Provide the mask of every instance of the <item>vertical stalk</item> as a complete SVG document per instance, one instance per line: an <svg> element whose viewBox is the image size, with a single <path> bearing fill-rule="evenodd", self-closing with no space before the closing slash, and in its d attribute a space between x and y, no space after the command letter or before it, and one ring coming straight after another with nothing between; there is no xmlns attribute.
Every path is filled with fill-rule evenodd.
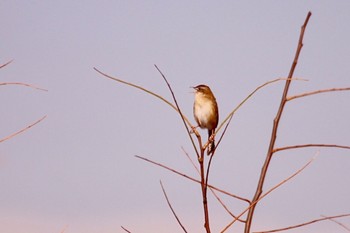
<svg viewBox="0 0 350 233"><path fill-rule="evenodd" d="M207 233L210 233L209 215L207 199L207 185L205 172L204 165L204 149L200 147L201 148L200 152L201 152L199 160L200 167L201 183L202 198L203 202L204 217L205 221L204 226L206 230ZM201 142L200 145L201 147Z"/></svg>
<svg viewBox="0 0 350 233"><path fill-rule="evenodd" d="M249 210L247 217L247 221L246 223L244 232L249 233L250 231L256 205L263 191L263 187L266 176L270 162L272 158L274 152L274 148L277 136L277 132L279 124L285 105L287 101L287 96L292 79L298 60L301 50L303 46L303 39L305 30L310 17L311 17L311 12L308 12L308 14L303 25L302 24L298 45L294 59L287 79L285 85L284 90L279 108L275 118L273 122L273 127L269 146L265 161L263 166L261 172L259 180L255 194L251 202L254 203Z"/></svg>

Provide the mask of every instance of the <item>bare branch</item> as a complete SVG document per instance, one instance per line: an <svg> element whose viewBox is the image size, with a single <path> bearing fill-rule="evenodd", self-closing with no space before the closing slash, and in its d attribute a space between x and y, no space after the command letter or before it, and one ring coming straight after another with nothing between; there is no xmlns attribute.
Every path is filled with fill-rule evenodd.
<svg viewBox="0 0 350 233"><path fill-rule="evenodd" d="M209 186L208 187L214 196L222 206L228 213L230 215L234 218L236 218L236 217L228 208L223 202L217 194L215 190L214 192L214 189ZM196 166L194 162L190 157L188 153L184 150L183 146L182 149L186 156L190 161L193 166L199 175L199 170ZM245 220L238 219L238 221L245 223Z"/></svg>
<svg viewBox="0 0 350 233"><path fill-rule="evenodd" d="M189 160L192 165L198 173L199 175L199 170L197 166L196 165L187 152L183 147L181 147L184 153Z"/></svg>
<svg viewBox="0 0 350 233"><path fill-rule="evenodd" d="M294 149L310 147L326 147L337 148L346 149L350 149L350 146L339 145L333 144L302 144L300 145L286 146L284 147L276 148L273 150L273 154L274 153L285 150Z"/></svg>
<svg viewBox="0 0 350 233"><path fill-rule="evenodd" d="M340 221L335 220L323 215L320 216L329 218L329 220L339 225L349 232L350 232L350 228L339 222Z"/></svg>
<svg viewBox="0 0 350 233"><path fill-rule="evenodd" d="M288 97L287 100L288 101L299 98L313 95L323 93L329 92L344 91L349 91L350 89L350 87L346 87L348 88L335 88L319 90L311 92L309 92L293 96Z"/></svg>
<svg viewBox="0 0 350 233"><path fill-rule="evenodd" d="M176 106L177 111L182 119L189 137L196 152L198 158L199 156L199 154L196 146L191 135L190 131L188 127L189 124L192 129L194 127L187 121L185 120L187 119L183 114L178 104L174 93L168 81L165 76L157 66L158 65L154 65L155 67L161 75L163 79L166 83L170 91ZM186 124L187 122L188 124L188 125Z"/></svg>
<svg viewBox="0 0 350 233"><path fill-rule="evenodd" d="M131 233L131 231L127 230L125 227L121 226L122 229L126 232Z"/></svg>
<svg viewBox="0 0 350 233"><path fill-rule="evenodd" d="M10 135L5 137L6 138L0 139L0 143L4 141L9 140L9 139L14 137L19 134L29 129L35 125L39 123L47 117L46 114L45 116L35 122L28 126Z"/></svg>
<svg viewBox="0 0 350 233"><path fill-rule="evenodd" d="M208 233L210 233L209 214L207 200L207 188L205 178L204 164L203 162L204 158L203 156L205 148L202 148L201 143L201 138L199 134L197 132L196 134L201 152L202 153L199 153L192 137L189 129L185 121L184 117L178 104L174 93L170 85L165 76L155 64L156 68L159 72L163 78L167 85L171 93L176 106L186 128L189 137L196 152L200 166L201 185L203 204L205 222L204 226L207 232ZM195 131L194 127L190 124L191 128Z"/></svg>
<svg viewBox="0 0 350 233"><path fill-rule="evenodd" d="M49 91L46 89L42 88L29 84L18 82L3 82L5 83L0 83L0 87L2 85L17 85L24 86L39 90L44 91Z"/></svg>
<svg viewBox="0 0 350 233"><path fill-rule="evenodd" d="M166 199L168 205L177 221L183 230L183 231L187 233L186 229L185 228L176 214L169 200L163 185L161 180L160 183L160 184L164 195Z"/></svg>
<svg viewBox="0 0 350 233"><path fill-rule="evenodd" d="M290 176L273 187L264 194L259 197L260 198L256 200L255 199L253 203L240 214L236 217L239 218L252 208L254 206L265 197L282 185L287 182L300 173L314 161L317 155L316 153L316 156L315 156L302 167L297 171ZM222 233L224 232L230 227L238 220L235 219L229 223L221 232Z"/></svg>
<svg viewBox="0 0 350 233"><path fill-rule="evenodd" d="M350 215L350 214L343 214L341 215L326 217L321 218L317 219L307 222L300 224L287 227L283 228L275 229L273 230L263 231L253 232L256 233L267 233L278 232L282 231L289 230L301 227L312 224L318 222L327 220L336 218L349 217Z"/></svg>
<svg viewBox="0 0 350 233"><path fill-rule="evenodd" d="M292 79L298 60L301 50L303 46L303 39L305 30L309 20L311 16L311 12L308 12L307 16L303 25L302 25L298 44L295 55L288 77L287 81L286 81L279 108L275 118L273 122L273 127L269 147L264 164L262 168L259 180L254 197L253 196L252 203L253 203L248 213L247 217L247 221L244 232L246 233L250 233L251 226L256 205L262 193L266 175L267 173L272 156L277 136L277 132L279 124L285 105L287 101L287 96Z"/></svg>
<svg viewBox="0 0 350 233"><path fill-rule="evenodd" d="M246 102L258 91L264 87L270 84L280 81L296 80L301 81L307 81L306 79L294 78L289 78L291 79L285 78L279 78L272 80L268 81L263 84L259 86L253 91L242 101L235 107L221 123L217 129L216 132L216 134L231 117L232 119L232 117L237 110Z"/></svg>
<svg viewBox="0 0 350 233"><path fill-rule="evenodd" d="M161 96L149 90L142 87L125 81L117 78L115 78L111 76L106 74L94 67L93 69L102 75L110 79L127 85L138 89L156 97L157 98L161 100L167 104L171 107L176 111L178 111L178 110L175 105L174 105L167 100ZM185 121L190 125L191 125L190 121L184 116Z"/></svg>
<svg viewBox="0 0 350 233"><path fill-rule="evenodd" d="M185 174L179 172L173 169L161 164L148 159L137 155L135 155L135 157L140 159L158 166L170 171L183 177L200 184L200 181L189 176ZM235 195L223 190L209 184L208 183L208 187L209 187L217 191L232 197L246 202L249 203L250 203L250 201L246 199Z"/></svg>
<svg viewBox="0 0 350 233"><path fill-rule="evenodd" d="M4 64L0 65L0 69L8 65L14 61L12 60L10 60L10 61Z"/></svg>

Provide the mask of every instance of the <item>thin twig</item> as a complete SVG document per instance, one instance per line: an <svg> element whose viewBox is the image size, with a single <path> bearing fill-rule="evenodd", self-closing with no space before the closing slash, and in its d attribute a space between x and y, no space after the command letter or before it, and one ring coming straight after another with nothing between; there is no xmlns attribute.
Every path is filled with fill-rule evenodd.
<svg viewBox="0 0 350 233"><path fill-rule="evenodd" d="M338 221L330 218L326 216L322 215L320 216L325 217L327 218L331 221L339 225L349 232L350 232L350 228Z"/></svg>
<svg viewBox="0 0 350 233"><path fill-rule="evenodd" d="M149 159L145 158L141 156L135 155L135 157L140 159L158 166L170 171L183 177L200 184L200 181L196 179L185 174L179 172L162 164L155 162ZM250 203L250 201L246 199L230 193L224 190L218 188L209 184L208 183L208 187L209 187L217 191L227 195L234 198L244 201L248 203Z"/></svg>
<svg viewBox="0 0 350 233"><path fill-rule="evenodd" d="M41 88L30 84L18 82L2 82L4 83L0 83L0 86L5 85L17 85L24 86L39 90L44 91L48 91L47 89Z"/></svg>
<svg viewBox="0 0 350 233"><path fill-rule="evenodd" d="M256 233L267 233L278 232L282 231L289 230L301 227L312 224L318 222L327 220L336 218L349 217L350 215L350 214L343 214L341 215L326 217L321 218L317 219L307 222L300 224L287 227L283 228L275 229L273 230L263 231L253 232Z"/></svg>
<svg viewBox="0 0 350 233"><path fill-rule="evenodd" d="M187 233L187 231L176 214L169 200L163 185L161 180L160 183L160 184L164 195L166 199L168 205L172 212L178 223L181 227L183 230L183 231Z"/></svg>
<svg viewBox="0 0 350 233"><path fill-rule="evenodd" d="M182 112L177 102L177 100L173 91L170 85L170 84L163 73L162 72L158 67L157 65L154 65L157 70L161 75L163 79L166 83L170 91L176 106L177 110L177 111L182 119L189 137L195 150L198 157L199 157L199 154L192 137L190 131L188 127L189 124L192 129L194 127L187 121L185 120L187 119ZM186 124L187 122L188 124L188 125Z"/></svg>
<svg viewBox="0 0 350 233"><path fill-rule="evenodd" d="M2 65L0 65L0 69L8 65L12 62L14 61L12 60L10 60L10 61Z"/></svg>
<svg viewBox="0 0 350 233"><path fill-rule="evenodd" d="M127 230L125 227L121 226L122 229L126 232L131 233L131 231Z"/></svg>
<svg viewBox="0 0 350 233"><path fill-rule="evenodd" d="M328 147L337 148L346 149L350 149L350 146L339 145L333 144L302 144L300 145L286 146L284 147L276 148L273 150L273 154L274 153L285 150L294 149L309 147Z"/></svg>
<svg viewBox="0 0 350 233"><path fill-rule="evenodd" d="M39 123L47 117L46 114L45 116L35 122L24 128L10 135L5 137L6 138L0 139L0 143L4 141L9 140L9 139L14 137L19 134L29 129L35 125Z"/></svg>
<svg viewBox="0 0 350 233"><path fill-rule="evenodd" d="M211 191L214 196L222 206L228 213L230 215L234 218L236 218L236 217L228 208L223 202L217 194L216 191L209 186L208 187L210 191ZM183 147L181 147L186 156L190 161L193 166L199 175L199 170L196 166L194 162L190 157L188 153L187 153ZM245 223L245 220L238 219L238 221Z"/></svg>
<svg viewBox="0 0 350 233"><path fill-rule="evenodd" d="M199 175L199 170L197 166L196 165L187 152L182 146L181 148L182 150L192 165L198 173Z"/></svg>
<svg viewBox="0 0 350 233"><path fill-rule="evenodd" d="M158 65L154 65L163 78L167 85L171 93L176 106L186 128L189 137L196 152L200 165L201 185L203 204L205 223L204 225L207 232L208 233L210 233L209 214L207 200L207 188L205 178L204 163L203 158L204 150L201 146L201 139L200 135L196 133L196 134L201 151L201 153L199 153L192 137L189 129L188 126L185 121L184 117L178 104L174 93L168 81L165 76L157 66ZM195 130L193 126L190 127L194 130Z"/></svg>
<svg viewBox="0 0 350 233"><path fill-rule="evenodd" d="M94 67L93 69L102 75L110 79L127 85L141 90L151 95L152 95L161 100L167 104L171 107L176 111L178 111L178 110L175 105L174 105L167 100L161 96L149 90L137 85L125 81L111 76L106 74ZM190 121L184 116L185 121L190 125L191 125Z"/></svg>
<svg viewBox="0 0 350 233"><path fill-rule="evenodd" d="M295 56L285 85L280 104L278 111L275 118L273 122L273 127L269 147L264 164L262 168L258 184L256 190L255 194L252 200L253 205L251 207L248 212L247 219L247 224L246 222L244 233L250 233L250 230L253 218L256 205L263 191L263 188L266 176L272 156L277 136L277 132L280 120L287 100L286 100L289 89L295 69L297 65L298 60L301 50L303 46L303 39L305 30L309 20L311 16L311 12L308 12L307 16L303 25L302 25L298 44Z"/></svg>
<svg viewBox="0 0 350 233"><path fill-rule="evenodd" d="M291 79L285 78L276 78L278 79L271 80L264 83L256 88L231 111L225 119L224 119L216 130L216 133L221 130L221 129L226 122L227 121L231 118L238 109L246 102L258 91L264 87L270 84L280 81L294 80L299 81L307 81L306 79L294 78L289 78Z"/></svg>
<svg viewBox="0 0 350 233"><path fill-rule="evenodd" d="M272 192L278 188L282 185L290 180L300 173L314 161L317 155L317 154L302 167L297 171L290 176L273 187L264 194L259 197L260 198L256 200L255 199L253 203L240 214L236 217L239 218L242 216L260 201ZM224 232L230 227L238 220L235 219L229 223L221 232L222 233Z"/></svg>
<svg viewBox="0 0 350 233"><path fill-rule="evenodd" d="M350 89L350 87L346 87L348 88L334 88L319 90L311 92L309 92L293 96L288 97L287 100L288 101L299 98L313 95L323 93L329 92L342 91L349 91Z"/></svg>

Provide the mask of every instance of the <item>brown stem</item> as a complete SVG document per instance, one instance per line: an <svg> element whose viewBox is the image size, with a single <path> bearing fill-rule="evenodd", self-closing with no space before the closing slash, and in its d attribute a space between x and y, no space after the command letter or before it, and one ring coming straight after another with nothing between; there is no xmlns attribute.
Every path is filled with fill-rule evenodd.
<svg viewBox="0 0 350 233"><path fill-rule="evenodd" d="M350 232L350 228L336 220L333 219L327 216L321 215L321 217L325 217L329 219L331 221L337 224L349 232Z"/></svg>
<svg viewBox="0 0 350 233"><path fill-rule="evenodd" d="M333 144L303 144L299 145L287 146L284 147L276 148L273 150L273 154L274 153L285 150L294 149L309 147L329 147L345 149L350 149L350 146L339 145Z"/></svg>
<svg viewBox="0 0 350 233"><path fill-rule="evenodd" d="M273 122L273 127L269 147L264 164L262 168L259 180L255 194L252 200L253 205L251 207L248 212L247 219L247 223L246 223L244 233L250 233L251 226L256 205L263 191L263 187L265 179L269 166L273 153L274 147L276 140L277 136L277 132L279 124L285 104L287 101L287 96L288 92L295 69L297 65L298 60L303 44L303 39L305 30L308 22L311 16L311 12L308 12L307 16L303 25L301 29L298 45L294 59L286 82L279 109L275 118Z"/></svg>
<svg viewBox="0 0 350 233"><path fill-rule="evenodd" d="M204 161L204 151L206 150L200 147L201 148L199 161L200 169L200 174L201 180L200 185L201 183L202 199L203 203L204 219L205 219L204 226L206 230L207 233L208 233L212 232L210 230L209 215L207 197L207 188L205 176Z"/></svg>
<svg viewBox="0 0 350 233"><path fill-rule="evenodd" d="M0 65L0 69L10 64L13 60L10 60L10 61L4 64Z"/></svg>
<svg viewBox="0 0 350 233"><path fill-rule="evenodd" d="M181 222L174 210L170 202L164 187L162 183L162 181L160 181L160 184L164 195L166 199L168 205L177 221L185 233L187 233L187 231Z"/></svg>
<svg viewBox="0 0 350 233"><path fill-rule="evenodd" d="M240 214L224 228L221 232L222 233L224 232L236 222L238 218L239 218L245 214L245 213L251 209L253 205L255 205L264 198L272 192L278 188L282 185L290 180L299 174L308 166L314 161L315 157L314 157L301 168L290 176L284 180L280 182L269 190L264 194L262 195L254 202Z"/></svg>
<svg viewBox="0 0 350 233"><path fill-rule="evenodd" d="M24 86L32 88L43 91L49 91L46 89L44 89L30 84L18 82L3 82L5 83L0 83L0 86L5 85L17 85Z"/></svg>
<svg viewBox="0 0 350 233"><path fill-rule="evenodd" d="M299 98L313 95L323 93L339 91L349 91L350 89L350 87L346 87L348 88L335 88L319 90L311 92L309 92L293 96L288 97L287 100L288 101Z"/></svg>
<svg viewBox="0 0 350 233"><path fill-rule="evenodd" d="M35 122L20 130L12 134L7 136L4 138L0 139L0 143L4 141L9 140L9 139L14 137L19 134L29 129L35 125L39 123L47 117L48 116L45 116L41 118Z"/></svg>
<svg viewBox="0 0 350 233"><path fill-rule="evenodd" d="M135 157L145 161L161 167L170 171L181 176L197 183L200 183L200 181L180 172L168 167L164 165L151 160L141 156L135 155ZM230 193L222 189L220 189L212 185L208 184L208 187L212 189L227 195L234 198L247 202L249 205L250 203L250 201L249 200L238 196Z"/></svg>
<svg viewBox="0 0 350 233"><path fill-rule="evenodd" d="M256 233L267 233L278 232L288 230L294 229L300 227L301 227L315 223L321 221L323 221L331 219L345 217L349 217L350 215L350 214L343 214L341 215L326 217L321 218L317 219L311 221L296 225L283 228L276 229L267 231L263 231L253 232Z"/></svg>
<svg viewBox="0 0 350 233"><path fill-rule="evenodd" d="M245 223L245 220L239 219L231 212L218 195L215 190L208 185L208 179L206 180L207 186L211 192L217 200L227 212L228 214L239 221L243 223ZM191 159L189 155L182 146L182 149L184 153L191 163L199 175L200 173L200 171L199 170L192 159ZM248 201L249 205L251 204ZM208 172L207 173L208 175Z"/></svg>

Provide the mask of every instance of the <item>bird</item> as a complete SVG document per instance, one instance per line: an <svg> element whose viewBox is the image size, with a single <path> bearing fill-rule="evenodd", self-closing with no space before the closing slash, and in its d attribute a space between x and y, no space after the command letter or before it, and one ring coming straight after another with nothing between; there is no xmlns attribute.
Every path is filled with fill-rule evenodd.
<svg viewBox="0 0 350 233"><path fill-rule="evenodd" d="M195 120L200 128L208 130L208 141L214 132L215 134L215 130L218 124L219 118L218 106L214 95L209 86L203 84L192 87L195 91L195 95L193 108L193 112ZM207 155L213 154L215 147L214 138L208 146Z"/></svg>

